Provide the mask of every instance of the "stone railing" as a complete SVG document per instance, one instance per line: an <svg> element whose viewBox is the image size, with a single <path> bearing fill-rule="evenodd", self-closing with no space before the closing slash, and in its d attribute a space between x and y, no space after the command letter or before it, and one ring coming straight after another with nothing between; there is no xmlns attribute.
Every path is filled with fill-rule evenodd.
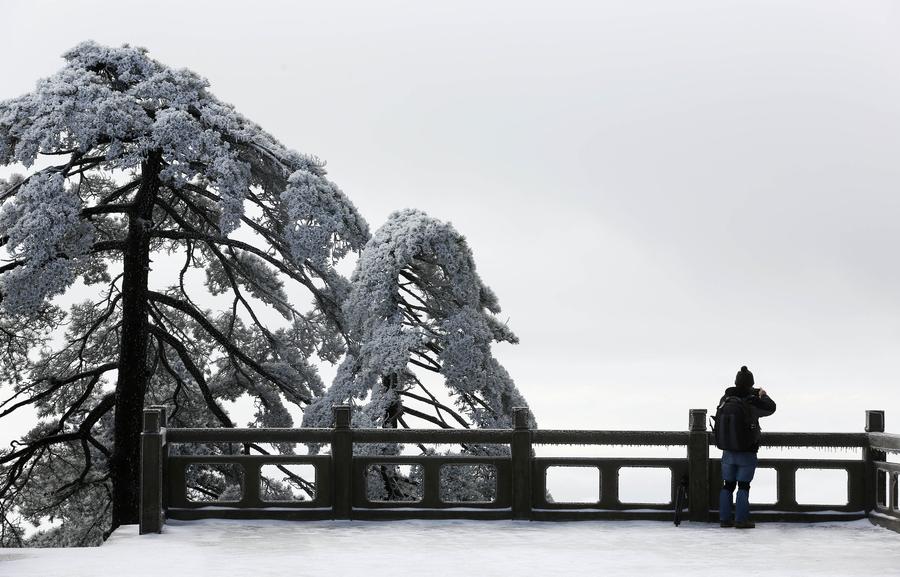
<svg viewBox="0 0 900 577"><path fill-rule="evenodd" d="M720 460L710 458L711 433L706 428L706 410L691 410L688 431L541 430L528 428L527 408L514 410L514 428L506 430L466 429L350 429L350 407L335 406L333 429L201 429L167 428L165 407L152 407L143 414L140 533L160 532L166 519L234 518L309 519L388 519L437 518L561 520L600 519L672 519L676 494L683 480L687 483L687 519L698 522L716 521L721 474ZM755 505L752 509L756 520L803 521L848 520L868 517L871 521L900 532L897 492L899 464L887 462L887 452L900 453L900 435L884 434L884 411L867 411L866 433L763 433L762 444L771 447L861 448L862 459L759 459L759 469L774 469L777 475L777 499L773 505ZM570 457L535 457L535 445L580 445L681 446L687 449L686 458ZM663 468L671 471L671 498L668 503L623 503L619 497L619 470L625 467ZM546 478L549 467L587 467L599 470L599 499L584 503L557 503L548 497ZM796 475L800 469L840 469L847 473L846 504L840 505L797 504ZM415 500L374 501L368 494L366 478L372 466L404 466L420 468L417 477L422 492ZM507 446L502 455L391 455L375 456L354 454L354 446L374 443L475 444ZM210 502L191 498L186 473L189 467L237 467L241 479L239 495ZM495 485L491 500L455 502L442 499L442 480L448 479L443 467L475 467L489 471ZM303 465L314 470L314 481L307 481L312 499L268 501L261 488L263 466L275 466L287 473L291 465ZM312 443L330 447L330 454L314 455L249 454L249 448L271 443ZM175 450L179 444L237 444L238 454L201 455Z"/></svg>

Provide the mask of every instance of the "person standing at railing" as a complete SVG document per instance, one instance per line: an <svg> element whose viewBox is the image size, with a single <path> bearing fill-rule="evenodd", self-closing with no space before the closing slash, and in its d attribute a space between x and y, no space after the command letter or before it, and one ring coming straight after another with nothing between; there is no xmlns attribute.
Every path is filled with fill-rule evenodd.
<svg viewBox="0 0 900 577"><path fill-rule="evenodd" d="M759 418L774 414L776 407L775 403L762 388L754 388L754 377L746 366L742 366L735 379L735 386L727 388L719 403L714 427L717 446L723 450L721 462L723 485L720 495L719 513L721 527L752 528L756 525L749 519L749 490L757 465L757 454L760 442ZM736 502L732 503L735 488L737 488Z"/></svg>

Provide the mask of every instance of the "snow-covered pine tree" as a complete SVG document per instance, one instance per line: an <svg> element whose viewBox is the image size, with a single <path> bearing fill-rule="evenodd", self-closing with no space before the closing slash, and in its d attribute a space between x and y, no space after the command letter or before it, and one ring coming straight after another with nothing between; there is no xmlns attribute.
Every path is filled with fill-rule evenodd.
<svg viewBox="0 0 900 577"><path fill-rule="evenodd" d="M497 298L476 273L473 256L463 236L451 226L414 209L394 212L364 248L351 279L351 293L345 305L346 321L352 344L330 389L304 410L304 426L328 426L332 404L353 403L352 426L359 427L510 428L513 408L528 406L511 378L490 352L492 342L518 342L514 333L494 316L501 311ZM488 495L492 479L489 467L474 467L457 475L445 474L443 499L451 500L475 500ZM369 492L376 499L409 500L416 476L402 476L396 468L376 467L369 474ZM396 455L402 449L395 444L357 446L357 453ZM466 445L461 452L469 454L503 454L503 447ZM430 373L439 375L441 391L435 391L422 375Z"/></svg>
<svg viewBox="0 0 900 577"><path fill-rule="evenodd" d="M67 65L26 95L0 103L0 165L44 166L0 184L0 244L7 258L0 263L0 384L14 385L14 394L0 404L0 418L28 406L36 409L41 423L0 455L0 506L3 546L21 543L14 511L34 522L48 516L63 523L38 538L42 545L94 544L112 527L137 522L139 442L142 409L149 404L168 404L172 421L179 426L234 426L219 401L247 393L256 399L258 426L291 426L285 401L302 407L312 402L324 389L313 363L315 357L336 363L344 353L345 337L340 310L350 286L333 265L369 239L368 226L342 192L326 178L321 161L291 151L207 91L207 82L190 71L169 69L134 47L108 48L87 41L64 55ZM86 298L66 311L55 298L67 292ZM198 491L223 491L215 479L196 478ZM205 282L197 282L195 270L205 270ZM224 303L218 310L208 310L208 302ZM313 300L311 310L296 302Z"/></svg>

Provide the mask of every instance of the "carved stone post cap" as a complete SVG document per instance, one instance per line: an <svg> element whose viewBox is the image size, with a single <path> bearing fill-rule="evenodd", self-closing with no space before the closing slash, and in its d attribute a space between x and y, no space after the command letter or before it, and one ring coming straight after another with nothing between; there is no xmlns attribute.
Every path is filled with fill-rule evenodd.
<svg viewBox="0 0 900 577"><path fill-rule="evenodd" d="M885 412L882 410L866 410L866 423L865 432L885 432Z"/></svg>
<svg viewBox="0 0 900 577"><path fill-rule="evenodd" d="M149 409L145 409L143 413L143 433L159 433L161 425L161 411L157 408L151 408Z"/></svg>
<svg viewBox="0 0 900 577"><path fill-rule="evenodd" d="M148 409L154 410L158 410L160 413L160 427L167 427L167 405L151 405Z"/></svg>
<svg viewBox="0 0 900 577"><path fill-rule="evenodd" d="M689 431L706 431L706 423L707 409L690 409L689 416Z"/></svg>
<svg viewBox="0 0 900 577"><path fill-rule="evenodd" d="M333 405L334 425L335 428L349 428L351 423L351 407L348 405Z"/></svg>
<svg viewBox="0 0 900 577"><path fill-rule="evenodd" d="M515 407L513 410L513 425L515 429L529 429L529 419L530 413L528 407Z"/></svg>

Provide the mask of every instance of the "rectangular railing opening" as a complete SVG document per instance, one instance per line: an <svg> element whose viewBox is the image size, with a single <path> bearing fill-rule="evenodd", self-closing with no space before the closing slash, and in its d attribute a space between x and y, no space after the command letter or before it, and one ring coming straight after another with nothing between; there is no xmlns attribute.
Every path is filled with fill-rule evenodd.
<svg viewBox="0 0 900 577"><path fill-rule="evenodd" d="M888 489L889 485L888 481L889 477L889 473L884 470L878 470L876 473L876 504L880 507L887 508L889 505Z"/></svg>
<svg viewBox="0 0 900 577"><path fill-rule="evenodd" d="M764 467L757 468L751 484L751 499L754 504L768 508L777 503L778 499L778 481L777 472L774 468Z"/></svg>
<svg viewBox="0 0 900 577"><path fill-rule="evenodd" d="M546 499L548 503L582 504L595 504L600 502L601 490L601 472L597 466L589 465L564 466L558 465L552 465L545 468L545 475Z"/></svg>
<svg viewBox="0 0 900 577"><path fill-rule="evenodd" d="M369 464L366 470L365 482L366 486L366 499L371 503L394 503L398 502L415 503L422 501L424 494L424 477L421 465L415 464L400 464L379 462Z"/></svg>
<svg viewBox="0 0 900 577"><path fill-rule="evenodd" d="M316 474L315 467L310 464L288 463L283 464L273 463L267 463L260 466L260 499L265 503L305 502L314 500L316 495Z"/></svg>
<svg viewBox="0 0 900 577"><path fill-rule="evenodd" d="M900 512L900 501L898 501L898 485L900 485L900 473L895 472L891 476L891 510L895 513Z"/></svg>
<svg viewBox="0 0 900 577"><path fill-rule="evenodd" d="M624 504L636 505L651 504L668 504L673 502L673 477L671 469L660 467L621 467L618 474L619 490L619 501Z"/></svg>
<svg viewBox="0 0 900 577"><path fill-rule="evenodd" d="M244 469L239 464L224 463L193 463L184 468L184 482L187 500L191 503L221 504L238 503L243 499L245 483Z"/></svg>
<svg viewBox="0 0 900 577"><path fill-rule="evenodd" d="M476 464L470 465L454 464L440 466L440 499L442 503L453 504L480 504L495 503L497 496L497 485L498 479L496 466L488 464Z"/></svg>
<svg viewBox="0 0 900 577"><path fill-rule="evenodd" d="M847 471L834 469L829 470L810 467L796 470L796 496L798 504L805 505L832 505L842 507L847 505L849 501L849 480Z"/></svg>

